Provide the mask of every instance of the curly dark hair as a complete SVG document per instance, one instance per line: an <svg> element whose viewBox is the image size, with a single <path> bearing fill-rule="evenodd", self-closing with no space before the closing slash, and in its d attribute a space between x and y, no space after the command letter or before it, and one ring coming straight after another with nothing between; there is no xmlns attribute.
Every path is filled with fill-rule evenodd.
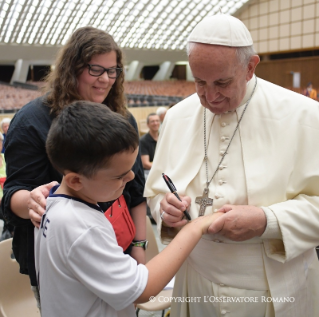
<svg viewBox="0 0 319 317"><path fill-rule="evenodd" d="M59 50L55 63L55 68L47 76L45 80L46 84L44 91L48 93L47 98L47 102L53 113L58 114L67 105L74 101L82 99L77 88L78 83L77 78L84 70L94 55L104 54L113 51L116 53L117 63L117 67L123 68L122 52L111 35L104 31L93 27L88 26L77 29L72 35L65 45ZM122 114L123 116L127 116L126 102L124 92L124 72L121 72L103 103L109 107L112 111Z"/></svg>

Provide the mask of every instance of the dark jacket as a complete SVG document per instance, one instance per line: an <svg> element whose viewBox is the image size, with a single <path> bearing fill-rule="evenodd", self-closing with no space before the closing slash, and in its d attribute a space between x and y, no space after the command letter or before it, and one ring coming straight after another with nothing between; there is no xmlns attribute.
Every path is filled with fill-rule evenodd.
<svg viewBox="0 0 319 317"><path fill-rule="evenodd" d="M149 155L149 161L153 163L157 141L153 139L151 135L148 133L147 133L141 137L139 142L140 144L141 155Z"/></svg>

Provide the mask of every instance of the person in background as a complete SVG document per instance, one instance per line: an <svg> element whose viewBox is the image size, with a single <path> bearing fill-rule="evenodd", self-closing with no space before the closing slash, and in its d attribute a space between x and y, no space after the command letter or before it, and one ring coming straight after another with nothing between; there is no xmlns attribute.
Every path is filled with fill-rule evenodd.
<svg viewBox="0 0 319 317"><path fill-rule="evenodd" d="M7 133L8 130L10 125L11 119L9 118L5 118L1 121L0 125L3 132L3 144L2 148L1 153L4 153L5 151L5 149L4 144Z"/></svg>
<svg viewBox="0 0 319 317"><path fill-rule="evenodd" d="M319 316L319 263L314 249L319 243L319 172L316 148L319 137L319 105L316 101L256 77L254 73L260 57L254 51L252 38L244 23L231 15L219 14L203 19L194 29L188 39L188 54L190 67L195 80L196 93L182 101L169 110L163 124L157 145L156 154L144 191L162 240L167 243L186 222L183 211L187 209L192 219L219 212L225 213L210 226L209 234L202 238L176 275L173 298L200 297L202 302L172 301L171 317L203 316L252 317L315 317ZM182 201L169 192L161 177L164 171L174 182Z"/></svg>
<svg viewBox="0 0 319 317"><path fill-rule="evenodd" d="M122 194L125 184L134 178L133 166L137 156L139 140L136 130L120 115L100 104L84 101L76 101L64 109L52 124L46 142L47 153L52 164L63 176L61 184L52 188L47 201L47 207L39 229L35 228L35 252L37 276L39 282L41 298L41 317L65 316L70 317L94 316L121 317L136 317L133 303L145 302L162 290L172 277L203 234L205 234L213 221L221 215L216 214L198 219L187 225L164 251L149 261L146 265L140 264L124 253L117 243L113 228L98 202L103 199L110 200L116 199Z"/></svg>
<svg viewBox="0 0 319 317"><path fill-rule="evenodd" d="M160 130L162 125L167 111L167 108L165 107L160 107L156 110L156 114L159 116L160 120L160 125L159 132Z"/></svg>
<svg viewBox="0 0 319 317"><path fill-rule="evenodd" d="M5 158L3 153L1 153L0 156L0 204L3 196L3 191L4 183L6 179L6 165ZM11 238L13 235L14 226L7 224L4 220L3 228L0 238L0 241ZM4 138L2 134L0 134L0 148L4 147L3 146L3 140ZM1 210L0 211L0 219L3 220L3 216Z"/></svg>
<svg viewBox="0 0 319 317"><path fill-rule="evenodd" d="M154 157L157 142L159 134L160 120L159 116L155 113L152 113L147 116L147 125L149 129L149 131L140 138L140 142L141 158L144 170L147 174L151 168Z"/></svg>
<svg viewBox="0 0 319 317"><path fill-rule="evenodd" d="M4 154L1 151L0 158L0 203L3 195L3 191L4 183L6 179L6 166ZM1 133L0 136L0 146L3 150L4 137Z"/></svg>
<svg viewBox="0 0 319 317"><path fill-rule="evenodd" d="M315 89L314 90L311 82L309 82L306 89L305 95L310 98L315 100L319 100L317 98L317 92Z"/></svg>
<svg viewBox="0 0 319 317"><path fill-rule="evenodd" d="M40 304L34 262L34 226L39 227L42 215L45 211L46 199L52 186L61 181L63 175L53 167L48 158L45 148L46 137L53 120L60 112L72 102L78 100L85 100L100 103L123 116L137 130L135 118L127 111L124 93L124 78L122 52L111 36L107 32L91 27L83 27L76 30L58 53L54 69L47 77L45 95L30 102L19 110L11 122L5 143L6 149L7 177L4 187L4 194L1 207L5 222L15 226L13 242L13 250L20 267L20 272L28 275L39 306ZM145 263L146 215L146 204L143 192L145 182L143 169L139 153L132 169L135 174L134 180L126 183L123 194L128 207L136 229L133 244L125 250L140 263ZM114 203L106 200L100 203L101 208L105 211Z"/></svg>

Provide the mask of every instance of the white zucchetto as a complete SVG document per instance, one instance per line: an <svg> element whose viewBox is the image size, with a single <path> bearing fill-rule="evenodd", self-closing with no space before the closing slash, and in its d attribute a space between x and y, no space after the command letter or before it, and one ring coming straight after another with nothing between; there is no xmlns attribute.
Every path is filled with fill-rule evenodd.
<svg viewBox="0 0 319 317"><path fill-rule="evenodd" d="M188 42L202 43L206 44L219 45L233 47L242 47L249 46L253 45L253 41L250 33L246 26L238 19L232 16L224 14L219 14L207 17L197 24L188 38Z"/></svg>

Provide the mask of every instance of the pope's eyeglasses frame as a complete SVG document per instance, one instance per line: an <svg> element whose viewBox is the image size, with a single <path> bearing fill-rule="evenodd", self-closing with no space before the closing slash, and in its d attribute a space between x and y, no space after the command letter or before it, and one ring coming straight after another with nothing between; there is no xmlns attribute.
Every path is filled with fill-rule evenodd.
<svg viewBox="0 0 319 317"><path fill-rule="evenodd" d="M94 77L98 77L102 76L104 72L107 72L108 77L111 79L115 79L120 75L123 70L122 68L105 68L99 65L89 64L87 64L89 74Z"/></svg>

